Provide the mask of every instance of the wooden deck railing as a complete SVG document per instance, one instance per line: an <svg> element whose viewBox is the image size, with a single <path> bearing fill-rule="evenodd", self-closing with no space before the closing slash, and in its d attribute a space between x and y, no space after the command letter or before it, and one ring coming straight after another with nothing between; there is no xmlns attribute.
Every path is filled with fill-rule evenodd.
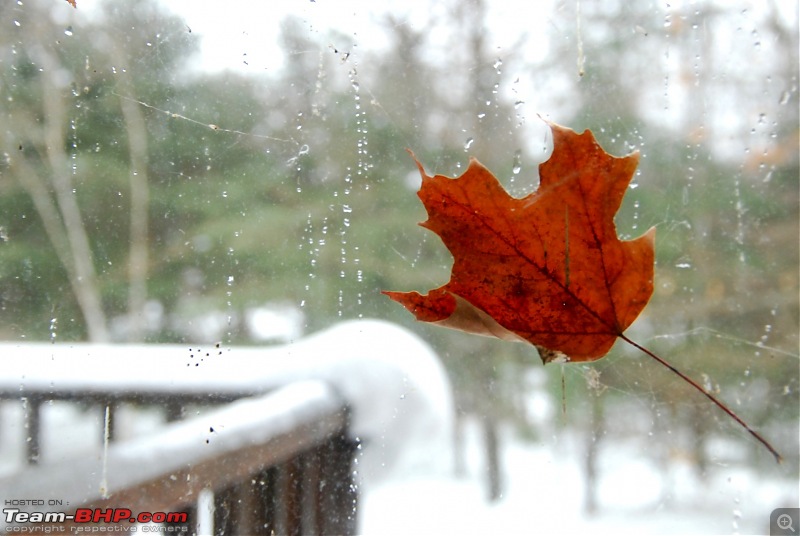
<svg viewBox="0 0 800 536"><path fill-rule="evenodd" d="M299 381L266 394L230 402L199 417L174 422L139 440L110 443L104 455L49 463L38 463L38 435L39 409L44 401L64 395L26 390L25 401L30 465L0 481L0 500L8 501L3 509L11 508L15 500L42 500L45 505L27 505L22 511L61 511L73 515L80 507L103 513L113 509L130 509L132 518L143 512L187 512L184 523L173 524L173 530L195 535L199 517L199 497L214 495L203 507L214 511L205 513L206 519L213 519L214 534L347 534L354 533L357 494L351 471L357 443L348 437L348 407L329 385L319 381ZM116 392L101 393L96 388L88 398L77 392L70 393L69 399L78 403L90 402L110 406L124 402ZM179 407L197 399L197 395L177 391L161 401L167 407ZM51 524L39 526L40 532L59 530ZM57 525L90 526L70 520ZM46 505L52 499L63 504L59 507ZM25 523L27 532L37 525Z"/></svg>
<svg viewBox="0 0 800 536"><path fill-rule="evenodd" d="M448 438L449 386L440 363L428 346L409 331L382 321L348 321L289 345L263 348L220 348L216 346L0 343L0 464L0 531L42 528L75 533L90 526L85 523L39 525L28 520L11 527L6 509L74 514L82 507L106 520L107 513L171 512L188 514L163 521L161 528L184 534L351 534L357 531L358 485L367 474L371 479L402 456L404 445L427 443L437 434ZM124 521L116 523L116 529L148 528ZM153 425L153 412L161 412L161 424Z"/></svg>
<svg viewBox="0 0 800 536"><path fill-rule="evenodd" d="M169 346L121 347L19 345L15 362L21 372L0 375L0 400L23 405L25 461L14 473L0 480L0 498L4 509L0 524L11 530L52 532L64 529L74 533L81 524L68 519L59 524L9 523L7 510L58 512L73 515L82 507L105 513L114 508L130 510L133 517L142 512L186 512L185 520L170 527L187 535L212 530L214 534L348 534L356 532L357 492L352 470L358 444L349 434L350 412L347 401L325 380L295 379L286 366L276 373L269 351L248 349L228 355ZM108 420L105 448L101 432L91 439L96 448L83 457L59 459L42 455L42 415L54 400L92 408L99 421ZM160 408L168 424L142 438L118 442L117 409L125 405ZM204 408L202 416L183 419L189 408ZM261 371L253 371L254 355L262 354Z"/></svg>

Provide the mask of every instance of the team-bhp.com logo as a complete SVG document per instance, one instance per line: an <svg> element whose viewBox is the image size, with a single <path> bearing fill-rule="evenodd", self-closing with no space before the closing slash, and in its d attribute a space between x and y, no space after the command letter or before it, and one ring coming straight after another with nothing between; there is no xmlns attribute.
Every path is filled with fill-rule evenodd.
<svg viewBox="0 0 800 536"><path fill-rule="evenodd" d="M66 523L94 525L103 523L104 524L135 523L139 524L158 523L186 523L189 515L185 512L141 512L134 514L130 509L124 508L93 509L87 508L78 508L73 515L62 512L23 511L18 508L3 508L4 520L7 524L41 523L48 524L61 524ZM83 532L80 530L74 530L70 532Z"/></svg>

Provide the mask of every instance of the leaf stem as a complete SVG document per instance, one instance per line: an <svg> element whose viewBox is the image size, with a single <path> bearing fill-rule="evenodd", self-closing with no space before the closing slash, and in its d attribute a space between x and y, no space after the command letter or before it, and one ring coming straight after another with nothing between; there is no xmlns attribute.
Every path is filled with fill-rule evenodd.
<svg viewBox="0 0 800 536"><path fill-rule="evenodd" d="M695 381L647 348L640 345L623 334L619 334L620 338L629 344L651 357L677 375L702 394L732 418L767 449L775 458L777 463L782 463L782 457L778 452L768 441L752 428L733 411L722 402Z"/></svg>

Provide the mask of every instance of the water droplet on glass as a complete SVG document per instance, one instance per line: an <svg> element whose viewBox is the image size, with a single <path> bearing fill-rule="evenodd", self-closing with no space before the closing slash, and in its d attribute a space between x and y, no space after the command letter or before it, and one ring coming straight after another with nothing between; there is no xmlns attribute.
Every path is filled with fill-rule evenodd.
<svg viewBox="0 0 800 536"><path fill-rule="evenodd" d="M51 319L50 324L50 336L51 342L54 342L57 336L57 317L56 319L55 317Z"/></svg>
<svg viewBox="0 0 800 536"><path fill-rule="evenodd" d="M516 175L520 173L521 169L521 149L520 151L519 149L515 151L514 156L512 171L513 174Z"/></svg>
<svg viewBox="0 0 800 536"><path fill-rule="evenodd" d="M64 34L69 37L73 36L73 31L72 26L70 26L65 29Z"/></svg>
<svg viewBox="0 0 800 536"><path fill-rule="evenodd" d="M738 522L742 517L742 513L740 509L735 507L732 513L733 515L733 520L732 525L734 529L738 529Z"/></svg>
<svg viewBox="0 0 800 536"><path fill-rule="evenodd" d="M703 387L707 392L711 392L714 390L711 381L710 377L706 374L702 374L702 383Z"/></svg>

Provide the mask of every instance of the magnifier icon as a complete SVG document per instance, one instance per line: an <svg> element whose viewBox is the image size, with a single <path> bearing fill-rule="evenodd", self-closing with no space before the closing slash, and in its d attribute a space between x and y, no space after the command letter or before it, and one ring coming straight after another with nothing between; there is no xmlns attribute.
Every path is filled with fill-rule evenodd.
<svg viewBox="0 0 800 536"><path fill-rule="evenodd" d="M777 524L780 529L784 530L789 529L792 533L796 533L793 527L792 520L791 516L787 514L781 514L777 519Z"/></svg>

